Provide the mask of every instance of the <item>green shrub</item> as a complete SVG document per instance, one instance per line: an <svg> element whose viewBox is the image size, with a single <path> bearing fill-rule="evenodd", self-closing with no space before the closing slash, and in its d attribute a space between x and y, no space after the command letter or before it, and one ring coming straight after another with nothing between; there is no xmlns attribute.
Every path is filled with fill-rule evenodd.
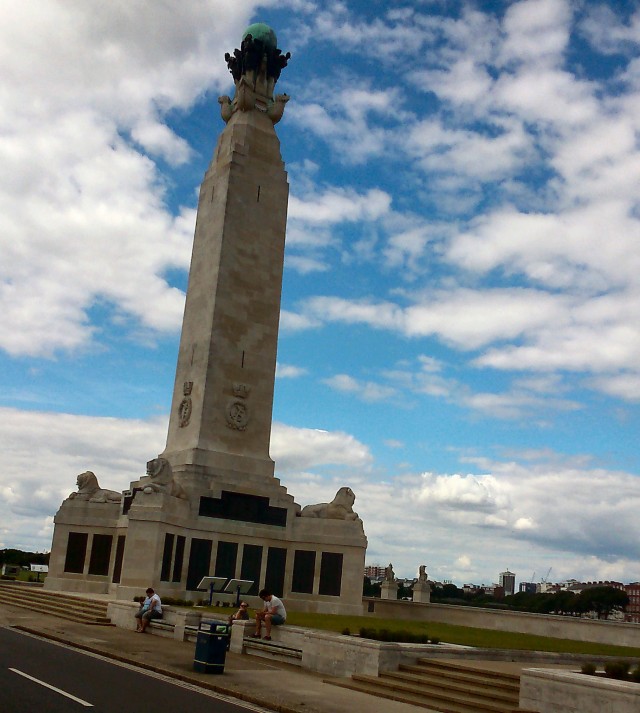
<svg viewBox="0 0 640 713"><path fill-rule="evenodd" d="M595 664L591 663L584 663L581 667L581 671L583 674L590 675L595 675L597 668Z"/></svg>
<svg viewBox="0 0 640 713"><path fill-rule="evenodd" d="M368 627L361 627L359 631L360 637L384 642L407 643L420 643L425 644L429 643L429 638L427 633L416 633L406 630L398 630L394 631L384 628L379 630Z"/></svg>
<svg viewBox="0 0 640 713"><path fill-rule="evenodd" d="M627 679L630 667L630 663L625 661L615 661L606 663L604 667L605 675L609 678L620 680Z"/></svg>
<svg viewBox="0 0 640 713"><path fill-rule="evenodd" d="M429 641L429 643L434 644L438 644L440 643L440 639L437 637L432 637Z"/></svg>
<svg viewBox="0 0 640 713"><path fill-rule="evenodd" d="M192 601L179 598L163 597L162 600L163 604L177 606L191 607L194 603Z"/></svg>
<svg viewBox="0 0 640 713"><path fill-rule="evenodd" d="M351 633L349 628L347 627L346 627L341 631L342 635L349 636L350 636Z"/></svg>

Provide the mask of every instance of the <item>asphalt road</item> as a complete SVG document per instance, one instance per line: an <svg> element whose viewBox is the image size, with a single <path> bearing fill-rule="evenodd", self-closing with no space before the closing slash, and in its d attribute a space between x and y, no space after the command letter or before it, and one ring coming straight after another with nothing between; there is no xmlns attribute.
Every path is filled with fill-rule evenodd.
<svg viewBox="0 0 640 713"><path fill-rule="evenodd" d="M126 667L4 627L0 627L0 712L5 713L22 713L34 711L41 713L65 713L85 711L100 713L156 713L164 711L175 713L246 713L258 708L239 703L232 703L212 693L201 691Z"/></svg>

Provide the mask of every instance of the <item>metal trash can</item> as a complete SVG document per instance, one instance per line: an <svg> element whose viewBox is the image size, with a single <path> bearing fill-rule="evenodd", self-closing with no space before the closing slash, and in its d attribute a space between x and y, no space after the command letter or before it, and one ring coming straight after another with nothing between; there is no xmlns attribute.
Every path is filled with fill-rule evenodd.
<svg viewBox="0 0 640 713"><path fill-rule="evenodd" d="M229 642L231 629L230 625L217 622L210 622L201 621L197 635L196 646L193 667L196 672L204 673L223 674L227 649Z"/></svg>

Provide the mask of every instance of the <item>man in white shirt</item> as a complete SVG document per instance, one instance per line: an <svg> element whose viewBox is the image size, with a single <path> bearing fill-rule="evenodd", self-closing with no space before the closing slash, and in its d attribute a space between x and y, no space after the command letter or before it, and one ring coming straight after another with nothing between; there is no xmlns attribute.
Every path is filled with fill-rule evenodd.
<svg viewBox="0 0 640 713"><path fill-rule="evenodd" d="M162 618L162 607L160 598L151 587L146 590L146 598L139 610L134 616L139 620L136 633L144 633L151 620L154 619Z"/></svg>
<svg viewBox="0 0 640 713"><path fill-rule="evenodd" d="M261 638L261 629L263 621L265 626L265 633L264 640L271 641L271 627L284 624L286 620L286 610L281 600L273 595L269 590L264 589L259 592L259 596L264 602L264 609L260 612L256 612L256 630L252 637L257 638Z"/></svg>

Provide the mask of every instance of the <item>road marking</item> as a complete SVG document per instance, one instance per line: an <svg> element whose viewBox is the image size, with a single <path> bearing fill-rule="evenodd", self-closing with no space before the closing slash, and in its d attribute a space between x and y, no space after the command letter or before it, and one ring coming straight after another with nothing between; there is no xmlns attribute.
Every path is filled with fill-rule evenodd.
<svg viewBox="0 0 640 713"><path fill-rule="evenodd" d="M272 709L265 708L254 703L248 702L227 694L201 687L196 683L181 680L171 676L140 667L133 661L122 661L112 658L107 652L99 653L95 651L88 650L51 638L45 637L20 625L11 625L7 627L0 626L21 635L71 651L79 655L84 655L133 672L163 681L171 685L187 689L204 696L224 701L237 707L242 708L258 713L272 713ZM277 667L264 664L270 670L277 671Z"/></svg>
<svg viewBox="0 0 640 713"><path fill-rule="evenodd" d="M76 702L86 707L93 707L93 704L76 697L64 691L14 668L9 668L9 670L47 688L75 701Z"/></svg>

